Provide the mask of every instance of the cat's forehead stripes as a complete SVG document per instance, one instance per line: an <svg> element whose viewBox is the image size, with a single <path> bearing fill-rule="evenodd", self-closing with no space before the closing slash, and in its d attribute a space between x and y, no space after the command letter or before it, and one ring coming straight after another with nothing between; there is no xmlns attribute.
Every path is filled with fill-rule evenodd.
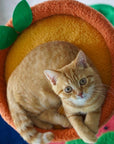
<svg viewBox="0 0 114 144"><path fill-rule="evenodd" d="M76 73L73 69L68 70L70 71L64 72L65 77L67 78L69 83L78 81L78 77Z"/></svg>
<svg viewBox="0 0 114 144"><path fill-rule="evenodd" d="M88 75L87 78L91 78L95 76L93 75Z"/></svg>

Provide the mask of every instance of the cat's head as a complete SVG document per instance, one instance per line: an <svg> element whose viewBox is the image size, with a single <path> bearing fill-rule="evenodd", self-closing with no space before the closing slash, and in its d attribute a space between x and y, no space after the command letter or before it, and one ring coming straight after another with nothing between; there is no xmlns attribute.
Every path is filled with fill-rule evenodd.
<svg viewBox="0 0 114 144"><path fill-rule="evenodd" d="M86 56L83 51L79 51L77 55L75 60L74 60L69 64L65 66L59 70L45 70L44 73L47 78L50 82L55 93L61 97L62 99L66 99L77 105L82 105L89 99L93 96L98 95L101 93L102 93L102 83L100 78L98 74L91 64L89 64Z"/></svg>

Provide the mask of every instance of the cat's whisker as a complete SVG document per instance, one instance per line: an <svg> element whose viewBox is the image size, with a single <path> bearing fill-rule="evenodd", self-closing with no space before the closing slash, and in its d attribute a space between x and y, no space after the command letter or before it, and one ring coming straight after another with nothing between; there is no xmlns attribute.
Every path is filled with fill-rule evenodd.
<svg viewBox="0 0 114 144"><path fill-rule="evenodd" d="M99 86L100 88L100 86L106 88L112 89L113 88L109 85L105 84L98 84L95 86Z"/></svg>
<svg viewBox="0 0 114 144"><path fill-rule="evenodd" d="M114 91L109 90L107 93L114 94ZM96 90L96 91L92 93L96 94L100 92L102 92L103 93L102 91L100 91ZM106 92L104 92L104 94L105 96L106 94Z"/></svg>
<svg viewBox="0 0 114 144"><path fill-rule="evenodd" d="M108 93L113 94L114 94L114 90L111 86L104 84L100 84L102 85L98 84L97 83L96 88L100 89L100 85L101 87L104 86L106 88L108 89L106 89Z"/></svg>

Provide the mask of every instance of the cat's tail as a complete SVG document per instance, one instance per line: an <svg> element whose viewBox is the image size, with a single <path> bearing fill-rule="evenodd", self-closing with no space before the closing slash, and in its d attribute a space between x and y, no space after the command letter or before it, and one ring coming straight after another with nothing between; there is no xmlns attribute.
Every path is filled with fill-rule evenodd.
<svg viewBox="0 0 114 144"><path fill-rule="evenodd" d="M50 142L53 138L54 136L52 132L40 133L37 131L33 125L32 121L28 118L26 113L22 107L17 103L16 102L13 96L13 91L7 90L7 96L9 107L13 121L17 131L18 131L25 141L26 141L30 144L46 144Z"/></svg>

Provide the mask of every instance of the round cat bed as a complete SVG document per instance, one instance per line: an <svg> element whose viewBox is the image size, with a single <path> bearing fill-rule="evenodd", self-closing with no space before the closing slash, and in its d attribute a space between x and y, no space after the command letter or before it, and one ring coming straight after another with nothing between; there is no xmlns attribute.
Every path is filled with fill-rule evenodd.
<svg viewBox="0 0 114 144"><path fill-rule="evenodd" d="M12 72L21 61L32 49L41 44L50 41L59 40L63 41L67 41L77 46L84 51L93 62L98 70L104 84L109 85L111 89L114 89L114 34L114 30L112 26L105 17L95 10L87 6L76 1L68 0L61 0L55 1L48 1L37 5L31 8L32 10L33 18L32 25L28 28L22 32L15 42L10 48L0 51L0 113L5 121L15 129L15 127L11 118L7 103L6 94L6 86L7 86L6 82L8 78ZM113 93L109 90L102 108L102 112L100 120L99 128L101 126L112 116L114 108L114 98ZM71 140L79 138L79 137L73 128L69 129L64 129L55 129L51 130L55 135L55 141L64 141ZM6 25L13 27L11 19ZM38 131L44 132L46 130L38 129ZM60 108L59 112L62 112Z"/></svg>

